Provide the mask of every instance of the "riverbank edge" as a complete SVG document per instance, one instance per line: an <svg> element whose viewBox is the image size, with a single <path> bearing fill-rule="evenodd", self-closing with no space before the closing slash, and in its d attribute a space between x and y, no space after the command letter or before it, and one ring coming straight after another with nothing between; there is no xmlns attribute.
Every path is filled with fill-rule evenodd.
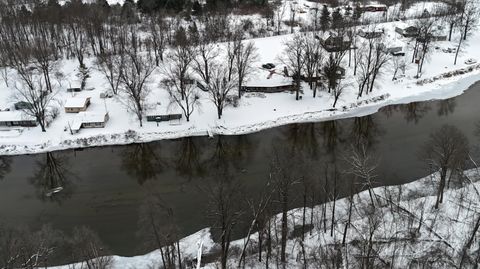
<svg viewBox="0 0 480 269"><path fill-rule="evenodd" d="M435 172L407 183L396 185L380 186L372 188L371 191L377 195L385 195L386 188L393 193L394 189L401 189L402 197L402 201L410 201L435 197L437 189L434 185L438 183L439 179L439 173ZM213 240L210 227L202 229L183 238L179 242L183 257L189 260L193 260L199 256L212 254L218 250L218 245ZM111 269L131 268L144 269L152 268L161 261L161 254L159 248L142 255L128 256L111 255L112 260ZM455 187L447 189L445 193L446 197L459 190L468 188L472 185L474 189L478 189L478 182L480 178L480 171L476 168L472 168L464 171L464 175L468 178L469 183L461 187ZM288 210L288 215L291 220L288 222L295 223L292 219L297 219L297 224L301 220L303 208L299 207ZM348 204L348 198L342 198L334 200L338 210L342 208L346 213ZM82 262L63 265L49 266L50 269L67 269L81 267ZM231 242L231 247L242 248L246 238L241 238ZM332 201L316 205L312 208L308 206L307 210L321 210L322 206L327 205L330 209ZM357 197L363 196L366 201L370 191L364 190L356 194ZM216 268L213 263L208 263L200 268ZM277 221L281 219L281 212L275 217ZM252 238L259 235L257 233L253 233ZM448 207L446 203L442 207ZM308 211L306 215L311 215ZM292 227L289 227L291 233ZM198 252L199 248L203 250ZM280 226L280 223L275 224ZM295 238L289 240L295 240Z"/></svg>
<svg viewBox="0 0 480 269"><path fill-rule="evenodd" d="M431 83L420 86L415 83L406 83L404 87L422 88L427 87L431 88L412 95L396 97L389 96L385 99L381 98L385 94L369 99L382 99L375 102L364 102L360 105L349 109L335 110L326 109L317 111L313 111L274 118L268 121L240 126L231 128L220 125L214 126L209 129L199 128L191 128L177 132L166 131L166 132L143 132L130 131L121 133L105 135L103 134L86 138L81 138L74 140L66 140L53 144L47 143L31 145L22 144L2 145L0 149L0 156L11 156L37 154L41 153L74 149L78 149L109 146L117 146L141 143L146 143L163 140L176 139L187 137L193 137L213 135L242 135L254 133L269 129L296 123L309 123L343 119L366 116L376 113L382 108L391 105L396 105L435 100L443 100L459 96L469 89L475 84L480 81L480 70L476 70L470 73L435 81ZM330 113L325 115L326 111Z"/></svg>

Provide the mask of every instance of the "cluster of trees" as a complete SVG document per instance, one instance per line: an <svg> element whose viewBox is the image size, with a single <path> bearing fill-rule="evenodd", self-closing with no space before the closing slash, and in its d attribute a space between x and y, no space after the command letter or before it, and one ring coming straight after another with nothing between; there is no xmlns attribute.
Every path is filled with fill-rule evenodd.
<svg viewBox="0 0 480 269"><path fill-rule="evenodd" d="M30 269L50 266L52 263L62 263L70 261L76 261L80 262L79 268L105 269L110 267L113 258L106 256L110 254L108 250L95 233L86 227L78 227L74 228L71 236L67 235L60 231L55 229L48 225L43 226L37 230L33 230L26 227L13 227L0 223L0 264L1 268L9 269L14 268L25 268Z"/></svg>
<svg viewBox="0 0 480 269"><path fill-rule="evenodd" d="M141 211L140 223L144 242L149 242L149 246L160 248L162 260L158 263L165 268L184 268L207 262L215 262L219 268L247 268L252 266L270 268L288 267L292 261L305 268L328 268L335 267L358 268L369 268L388 265L396 268L405 261L409 264L443 264L468 266L475 263L478 254L473 251L476 235L480 226L477 222L479 213L472 207L466 209L474 212L468 223L469 230L464 241L460 240L460 251L453 256L441 247L453 243L437 234L436 229L442 229L435 220L431 223L423 219L429 209L425 206L421 209L402 207L399 202L405 198L401 188L385 188L381 191L373 189L379 176L377 169L379 162L366 138L360 138L357 143L353 144L333 162L326 161L320 174L309 173L312 164L304 158L306 153L301 146L302 142L289 144L281 148L274 147L271 157L271 163L265 188L255 195L249 194L239 180L227 171L226 166L218 166L213 178L202 182L200 189L208 201L207 213L218 247L207 255L196 257L201 260L191 261L183 257L179 242L179 230L172 207L162 200L162 196L154 191L147 197ZM431 172L439 172L438 180L433 181L437 189L437 201L434 206L438 209L444 202L442 196L446 188L456 188L472 182L462 173L469 161L469 148L468 141L461 131L449 124L433 132L420 151L419 158L426 163ZM431 252L416 253L423 258L405 257L400 254L400 250L421 242L414 241L420 237L420 233L431 234L435 239L431 251L441 251L445 257L429 256ZM313 249L307 238L315 233L329 235L329 244L323 244L325 238L318 239L318 247ZM243 244L232 246L233 234L243 225L246 232ZM332 201L316 208L312 208L320 201ZM384 254L386 246L392 246L395 251ZM301 207L294 213L289 210L294 204ZM336 200L342 197L347 197L339 206ZM368 190L367 195L356 194L362 190ZM387 215L393 216L394 223L387 219ZM292 135L299 130L291 127ZM366 221L359 224L359 216ZM389 233L397 235L388 238Z"/></svg>
<svg viewBox="0 0 480 269"><path fill-rule="evenodd" d="M103 0L93 4L85 4L79 0L73 0L61 7L56 1L36 5L30 9L10 3L1 3L0 59L3 80L9 87L9 72L15 71L20 79L14 82L16 93L16 100L33 104L25 112L38 120L43 132L58 112L55 96L57 90L70 84L61 70L62 59L76 58L78 65L78 76L82 88L86 87L92 68L98 69L107 81L113 94L121 93L126 97L121 99L126 107L136 115L141 126L146 109L145 101L152 89L148 87L150 77L157 67L162 66L163 73L169 79L166 85L173 102L180 105L188 121L198 100L197 87L191 83L193 72L198 73L210 93L220 119L230 93L236 88L240 98L240 90L249 73L256 54L253 44L242 41L242 26L236 28L231 25L226 14L209 15L202 28L198 28L194 22L187 30L182 26L180 18L156 12L147 16L144 25L136 23L138 19L136 12L130 12L128 0L123 7L109 7ZM222 40L229 40L228 53L228 66L218 59L220 53L214 43ZM93 66L87 66L85 59L93 55L96 59ZM167 47L172 47L171 52L166 56ZM223 70L228 70L228 74L223 74ZM146 35L137 34L142 32Z"/></svg>

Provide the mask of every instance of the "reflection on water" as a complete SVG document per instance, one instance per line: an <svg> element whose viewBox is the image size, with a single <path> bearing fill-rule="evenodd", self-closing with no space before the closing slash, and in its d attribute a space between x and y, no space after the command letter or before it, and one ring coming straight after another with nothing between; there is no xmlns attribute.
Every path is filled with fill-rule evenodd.
<svg viewBox="0 0 480 269"><path fill-rule="evenodd" d="M35 187L37 195L42 201L52 201L60 203L71 196L74 186L72 180L67 179L72 176L71 172L68 170L69 164L69 158L61 153L45 153L42 159L36 161L36 168L34 173L30 180L30 181Z"/></svg>
<svg viewBox="0 0 480 269"><path fill-rule="evenodd" d="M156 152L156 150L151 144L145 143L141 143L139 144L135 144L125 148L122 154L122 168L132 177L137 179L137 182L141 185L148 180L156 178L157 174L161 173L166 164Z"/></svg>
<svg viewBox="0 0 480 269"><path fill-rule="evenodd" d="M234 194L253 201L274 188L276 182L271 182L272 162L275 157L291 180L287 207L317 204L330 199L346 196L370 184L375 185L401 184L429 173L416 154L431 132L444 124L451 124L460 129L476 147L480 139L474 136L480 113L480 91L478 85L458 98L441 101L423 102L385 107L379 113L363 117L315 123L294 124L247 135L236 136L194 137L115 147L92 148L76 152L72 150L52 153L11 157L0 157L0 215L4 221L15 224L24 223L38 227L43 223L50 223L56 228L71 232L71 227L85 225L91 227L116 254L133 255L155 247L159 244L170 244L174 238L185 236L208 226L217 225L211 214L212 194L229 193L230 187L242 186ZM348 171L346 161L353 151L363 147L379 161L374 180L366 185ZM232 237L241 237L249 227L250 208L245 204L243 221L237 224ZM275 187L274 205L268 208L269 215L280 212L281 196ZM155 237L155 229L160 234L167 237Z"/></svg>
<svg viewBox="0 0 480 269"><path fill-rule="evenodd" d="M9 173L10 173L12 158L3 156L0 156L0 180L1 180Z"/></svg>
<svg viewBox="0 0 480 269"><path fill-rule="evenodd" d="M457 104L455 99L446 99L448 100L444 100L438 101L438 106L437 114L440 116L447 116L454 113L455 109L455 108Z"/></svg>

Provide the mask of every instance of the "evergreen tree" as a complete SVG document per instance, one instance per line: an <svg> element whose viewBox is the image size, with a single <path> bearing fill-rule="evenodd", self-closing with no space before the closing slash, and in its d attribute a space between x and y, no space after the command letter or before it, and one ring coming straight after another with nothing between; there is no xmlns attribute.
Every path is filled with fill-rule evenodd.
<svg viewBox="0 0 480 269"><path fill-rule="evenodd" d="M341 12L340 8L336 8L332 14L332 20L331 25L333 29L337 29L342 27L343 25L344 27L344 20L342 15Z"/></svg>
<svg viewBox="0 0 480 269"><path fill-rule="evenodd" d="M327 6L325 5L323 5L323 8L321 13L320 22L320 26L322 31L325 31L329 29L330 27L331 18L330 16L330 12Z"/></svg>
<svg viewBox="0 0 480 269"><path fill-rule="evenodd" d="M361 18L363 11L361 7L362 6L356 5L355 8L353 15L353 19L354 21L358 21Z"/></svg>

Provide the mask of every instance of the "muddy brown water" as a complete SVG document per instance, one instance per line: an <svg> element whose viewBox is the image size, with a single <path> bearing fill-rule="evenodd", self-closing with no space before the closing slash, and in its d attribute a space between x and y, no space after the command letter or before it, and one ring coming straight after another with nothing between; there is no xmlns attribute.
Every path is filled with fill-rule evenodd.
<svg viewBox="0 0 480 269"><path fill-rule="evenodd" d="M91 148L80 150L68 150L42 154L7 157L0 157L0 221L12 225L28 225L34 229L47 223L70 234L74 226L87 226L94 230L115 254L127 256L146 253L139 235L139 208L147 195L153 190L161 195L163 201L173 209L177 224L182 235L188 235L213 224L207 213L206 185L222 178L224 173L242 183L245 192L254 195L264 189L269 176L270 166L274 149L285 159L295 159L308 164L308 175L325 184L325 167L334 167L336 163L340 170L344 171L343 159L351 145L361 140L366 142L374 155L380 159L376 185L390 185L406 183L429 174L428 170L418 157L418 150L427 139L430 133L445 124L455 125L468 137L473 149L480 142L480 138L474 134L480 119L480 83L477 83L461 96L441 101L431 101L389 106L370 116L315 123L293 124L246 135L186 138L131 145ZM301 187L292 192L291 208L301 204ZM348 182L338 184L339 196L347 194ZM246 220L236 231L235 236L240 238L246 231ZM55 187L63 187L59 193L48 196L48 192ZM317 197L319 203L326 199L325 193L319 190ZM302 153L296 155L290 152Z"/></svg>

